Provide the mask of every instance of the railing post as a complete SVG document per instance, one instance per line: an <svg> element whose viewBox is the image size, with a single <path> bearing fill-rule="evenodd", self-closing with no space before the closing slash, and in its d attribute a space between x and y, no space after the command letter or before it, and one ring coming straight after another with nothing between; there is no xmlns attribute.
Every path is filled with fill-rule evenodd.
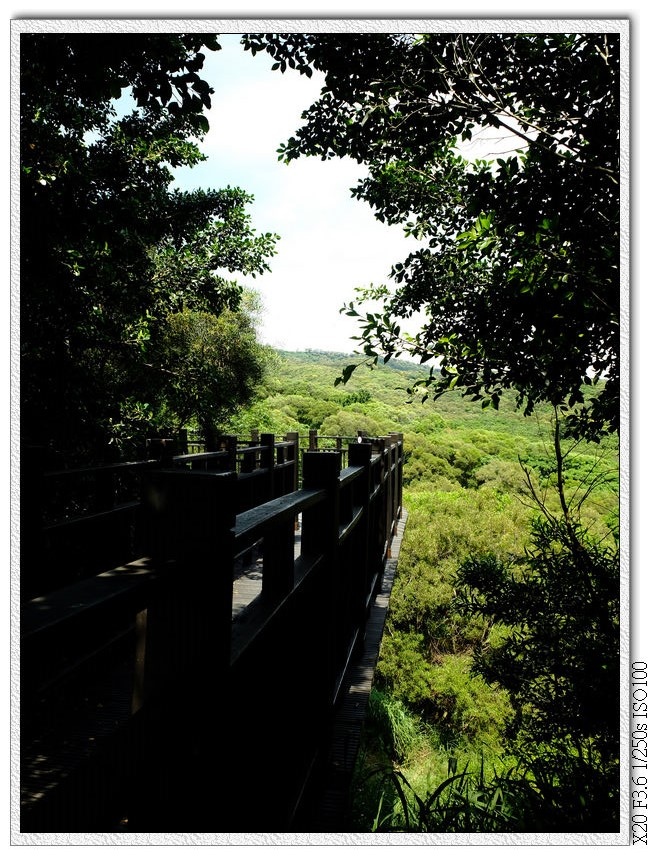
<svg viewBox="0 0 650 865"><path fill-rule="evenodd" d="M303 512L302 536L301 547L303 555L322 557L322 574L317 598L319 623L314 625L318 638L311 644L314 655L314 675L320 674L322 683L321 695L323 711L329 711L335 698L337 679L337 615L336 602L338 594L338 551L340 513L339 498L339 477L342 457L338 451L322 452L307 451L303 455L303 489L321 489L325 491L325 500Z"/></svg>
<svg viewBox="0 0 650 865"><path fill-rule="evenodd" d="M392 452L391 448L392 442L390 437L382 437L383 448L382 452L384 479L385 512L386 534L387 549L386 554L389 559L391 556L391 547L393 515L392 472Z"/></svg>
<svg viewBox="0 0 650 865"><path fill-rule="evenodd" d="M180 666L191 664L195 670L204 665L212 677L228 666L232 609L233 531L236 515L236 474L158 470L145 473L143 499L148 529L147 550L153 561L170 575L157 608L149 611L147 657L145 663L145 688L152 692ZM178 628L183 635L183 643L178 643L171 631ZM159 622L152 621L152 616L160 618Z"/></svg>
<svg viewBox="0 0 650 865"><path fill-rule="evenodd" d="M139 689L134 696L134 711L139 710L141 769L133 785L132 831L164 831L171 821L187 826L205 808L221 754L231 732L228 727L230 643L231 636L236 474L154 470L145 477L143 499L148 519L150 552L159 572L159 586L145 609L138 616L139 669L135 673Z"/></svg>
<svg viewBox="0 0 650 865"><path fill-rule="evenodd" d="M318 448L318 435L317 430L313 429L309 429L309 451L316 451Z"/></svg>
<svg viewBox="0 0 650 865"><path fill-rule="evenodd" d="M237 436L231 435L224 435L219 438L218 447L218 451L226 451L228 455L227 460L227 471L237 471Z"/></svg>
<svg viewBox="0 0 650 865"><path fill-rule="evenodd" d="M326 493L326 501L303 513L302 546L304 552L334 554L338 539L339 511L339 477L341 466L341 455L337 452L324 452L308 451L303 454L303 490L324 489Z"/></svg>
<svg viewBox="0 0 650 865"><path fill-rule="evenodd" d="M265 599L279 600L289 594L294 587L294 555L295 533L293 519L281 523L270 533L265 536L263 546L263 571L262 594Z"/></svg>
<svg viewBox="0 0 650 865"><path fill-rule="evenodd" d="M253 471L255 467L255 455L249 452L245 452L242 457L240 469L241 473L249 473ZM245 447L254 446L255 441L251 438L247 446Z"/></svg>
<svg viewBox="0 0 650 865"><path fill-rule="evenodd" d="M275 435L271 433L269 434L263 433L260 437L260 445L267 449L262 452L260 460L261 468L267 468L272 469L275 463Z"/></svg>
<svg viewBox="0 0 650 865"><path fill-rule="evenodd" d="M261 453L260 460L260 467L268 472L268 477L265 483L266 491L266 499L270 501L274 496L274 477L275 455L275 435L263 433L260 438L260 445L266 449Z"/></svg>
<svg viewBox="0 0 650 865"><path fill-rule="evenodd" d="M397 486L396 482L397 478L397 464L396 460L397 454L397 448L395 438L392 433L389 437L389 442L388 446L389 454L390 490L390 513L389 536L389 547L388 556L391 557L391 544L396 528L396 516L397 510L396 506Z"/></svg>
<svg viewBox="0 0 650 865"><path fill-rule="evenodd" d="M293 446L291 449L291 456L288 458L293 460L293 485L291 489L291 492L298 489L300 473L300 434L296 432L287 432L284 438L287 442L293 442Z"/></svg>
<svg viewBox="0 0 650 865"><path fill-rule="evenodd" d="M348 447L348 462L350 467L364 466L364 474L355 487L356 496L355 504L363 508L362 527L363 547L359 554L359 565L361 572L359 576L359 586L360 596L358 600L359 612L364 615L367 613L367 606L374 589L373 581L375 576L371 569L369 552L370 544L372 477L370 468L372 457L372 445L368 443L350 443Z"/></svg>
<svg viewBox="0 0 650 865"><path fill-rule="evenodd" d="M404 458L403 433L392 433L391 437L395 443L396 479L396 505L395 516L397 520L400 517L402 508L403 467Z"/></svg>
<svg viewBox="0 0 650 865"><path fill-rule="evenodd" d="M183 428L178 430L177 436L179 453L184 454L188 454L188 433L187 429Z"/></svg>
<svg viewBox="0 0 650 865"><path fill-rule="evenodd" d="M260 434L258 429L252 429L250 435L250 443L252 447L257 447L260 442ZM252 470L258 469L259 459L259 452L254 452L252 456Z"/></svg>

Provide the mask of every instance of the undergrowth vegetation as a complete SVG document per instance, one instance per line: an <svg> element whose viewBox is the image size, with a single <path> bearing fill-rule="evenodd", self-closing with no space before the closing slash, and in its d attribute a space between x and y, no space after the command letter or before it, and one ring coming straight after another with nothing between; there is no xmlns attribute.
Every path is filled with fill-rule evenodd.
<svg viewBox="0 0 650 865"><path fill-rule="evenodd" d="M263 398L233 421L232 432L246 433L252 427L274 432L318 430L321 435L353 435L361 428L370 436L403 431L406 457L403 501L408 514L350 807L350 829L358 831L616 831L618 827L618 438L605 436L598 444L561 439L561 419L548 407L526 418L506 393L498 411L465 400L453 390L435 402L409 401L408 390L422 370L407 363L393 363L371 371L361 367L343 388L331 385L346 360L341 354L281 352Z"/></svg>

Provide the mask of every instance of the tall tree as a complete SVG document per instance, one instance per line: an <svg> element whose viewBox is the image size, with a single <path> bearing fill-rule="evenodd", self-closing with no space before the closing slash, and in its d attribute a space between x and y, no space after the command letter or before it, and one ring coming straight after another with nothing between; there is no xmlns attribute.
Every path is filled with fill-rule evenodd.
<svg viewBox="0 0 650 865"><path fill-rule="evenodd" d="M266 49L283 72L290 67L310 76L314 69L326 73L320 97L303 115L304 124L279 152L286 161L305 155L354 158L369 169L352 194L370 204L381 222L404 225L406 233L424 244L391 270L396 287L370 293L383 307L361 318L361 342L369 358L406 352L426 360L438 357L440 369L426 381L436 397L452 386L496 406L504 388L515 388L526 412L541 400L574 406L573 427L596 438L602 430L618 428L619 342L619 34L426 34L419 35L363 34L250 34L243 42L254 53ZM515 143L511 153L495 160L467 161L458 148L490 127ZM416 334L406 337L397 320L424 313L424 323ZM582 384L604 378L606 383L596 398L583 405ZM361 315L352 301L346 310L349 315Z"/></svg>
<svg viewBox="0 0 650 865"><path fill-rule="evenodd" d="M171 426L182 427L193 421L198 427L209 450L214 446L217 431L237 408L246 406L256 394L258 385L262 381L270 350L259 345L256 338L252 300L247 294L239 311L226 310L217 316L207 312L185 310L169 315L161 327L161 332L156 348L159 380L154 383L157 395L162 396L164 410Z"/></svg>
<svg viewBox="0 0 650 865"><path fill-rule="evenodd" d="M592 487L591 483L577 504L567 497L565 487L568 453L562 450L559 418L556 414L554 429L556 468L554 483L541 496L527 471L528 489L538 509L525 555L505 562L493 555L468 558L458 572L455 608L466 614L478 613L492 623L505 626L507 635L497 644L476 647L473 667L487 682L500 684L508 692L514 711L508 730L508 746L526 770L536 793L530 815L531 830L616 831L619 823L620 734L620 562L616 541L606 542L591 537L580 522L580 508ZM549 491L558 497L554 508L546 496ZM579 810L568 806L577 800L584 805Z"/></svg>
<svg viewBox="0 0 650 865"><path fill-rule="evenodd" d="M214 34L22 34L21 43L21 387L23 440L53 446L63 451L100 457L114 428L125 423L125 406L148 381L155 355L152 349L157 323L187 307L215 315L238 306L242 288L219 274L224 270L253 276L265 270L274 251L275 235L254 233L245 207L252 198L239 188L182 193L172 187L174 168L203 160L198 144L209 127L203 110L210 107L212 89L199 74L205 58L201 49L218 50L219 44Z"/></svg>

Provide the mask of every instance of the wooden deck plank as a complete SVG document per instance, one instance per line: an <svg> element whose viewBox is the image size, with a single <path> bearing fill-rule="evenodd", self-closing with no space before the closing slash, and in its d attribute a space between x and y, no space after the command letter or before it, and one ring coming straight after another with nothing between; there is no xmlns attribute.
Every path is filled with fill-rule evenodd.
<svg viewBox="0 0 650 865"><path fill-rule="evenodd" d="M263 559L260 544L255 544L247 564L242 556L237 557L234 570L232 617L233 624L237 623L243 616L247 608L260 594L262 590L263 572ZM301 555L301 538L300 527L295 530L294 545L294 561Z"/></svg>

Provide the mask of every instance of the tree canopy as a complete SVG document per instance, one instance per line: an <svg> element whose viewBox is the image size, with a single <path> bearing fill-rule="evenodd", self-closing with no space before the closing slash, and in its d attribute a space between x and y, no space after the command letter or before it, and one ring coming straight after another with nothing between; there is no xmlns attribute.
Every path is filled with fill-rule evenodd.
<svg viewBox="0 0 650 865"><path fill-rule="evenodd" d="M605 429L618 429L619 349L619 38L617 34L440 34L415 35L369 34L250 34L243 39L246 49L270 52L281 72L290 67L310 76L315 69L326 73L320 98L303 113L304 125L280 149L280 158L290 161L306 154L326 159L348 156L367 166L368 173L351 192L372 206L379 221L403 225L406 233L423 244L389 273L397 287L360 292L360 300L381 300L380 312L361 313L354 301L344 311L361 317L361 343L369 359L408 353L426 361L436 358L440 367L424 381L436 397L452 387L496 407L505 388L515 389L526 413L540 400L569 408L573 430L597 437ZM462 146L481 136L488 127L513 144L503 157L468 160ZM423 313L424 325L407 337L399 321ZM584 404L583 383L606 380L596 399Z"/></svg>
<svg viewBox="0 0 650 865"><path fill-rule="evenodd" d="M213 441L217 429L226 422L236 409L249 403L257 391L257 385L263 380L268 351L257 343L251 300L246 296L241 308L235 311L229 309L217 316L210 313L186 310L171 314L164 323L157 349L159 353L158 364L160 381L155 386L157 391L162 393L166 410L170 416L169 425L185 426L195 419L208 446Z"/></svg>
<svg viewBox="0 0 650 865"><path fill-rule="evenodd" d="M105 444L119 427L123 432L133 406L150 406L164 398L165 388L152 392L152 384L161 374L159 345L168 318L188 310L213 316L239 308L242 288L228 273L254 276L268 268L277 237L253 231L246 208L252 197L240 188L183 192L173 187L173 169L201 162L200 142L209 126L204 110L210 107L212 88L200 75L205 56L201 49L219 50L217 37L204 34L48 34L21 34L21 72L21 416L23 440L95 457L106 455Z"/></svg>

